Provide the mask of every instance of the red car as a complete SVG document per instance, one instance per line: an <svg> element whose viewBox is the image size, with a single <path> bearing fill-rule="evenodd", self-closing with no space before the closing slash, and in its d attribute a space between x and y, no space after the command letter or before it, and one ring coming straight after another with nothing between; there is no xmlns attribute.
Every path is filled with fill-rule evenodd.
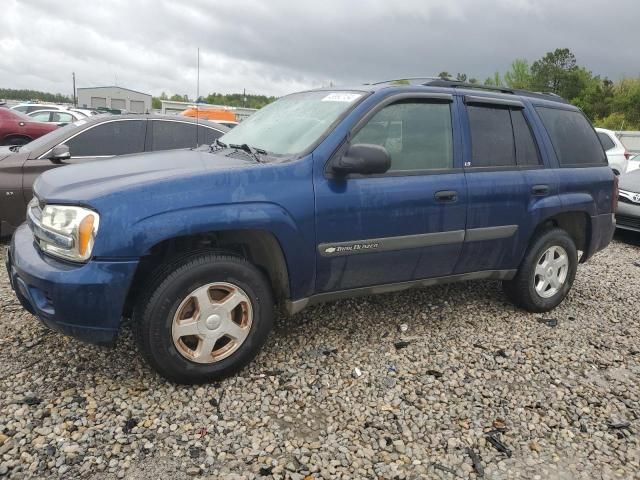
<svg viewBox="0 0 640 480"><path fill-rule="evenodd" d="M30 117L20 112L0 107L0 145L23 145L58 128L56 124L35 121Z"/></svg>

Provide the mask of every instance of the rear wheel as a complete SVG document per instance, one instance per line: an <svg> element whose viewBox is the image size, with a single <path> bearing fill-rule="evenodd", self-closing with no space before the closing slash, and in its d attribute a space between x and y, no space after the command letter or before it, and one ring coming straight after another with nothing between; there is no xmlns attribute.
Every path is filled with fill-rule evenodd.
<svg viewBox="0 0 640 480"><path fill-rule="evenodd" d="M179 383L201 383L222 378L236 372L253 359L265 342L273 322L273 297L269 283L262 272L242 258L211 253L205 253L184 259L159 271L141 296L134 314L134 330L139 349L150 365L167 379Z"/></svg>
<svg viewBox="0 0 640 480"><path fill-rule="evenodd" d="M545 312L551 310L561 303L571 289L577 270L577 252L574 241L563 229L554 228L541 233L534 238L516 275L512 280L503 282L503 287L506 294L515 304L531 312Z"/></svg>

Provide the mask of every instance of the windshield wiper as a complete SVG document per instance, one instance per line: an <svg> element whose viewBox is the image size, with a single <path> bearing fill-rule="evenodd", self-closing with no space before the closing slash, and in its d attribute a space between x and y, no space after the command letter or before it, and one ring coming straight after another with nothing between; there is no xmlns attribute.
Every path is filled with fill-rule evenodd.
<svg viewBox="0 0 640 480"><path fill-rule="evenodd" d="M245 143L243 144L229 144L228 147L231 148L244 151L252 155L255 160L259 163L264 163L260 155L266 155L268 154L266 150L254 147L253 147Z"/></svg>
<svg viewBox="0 0 640 480"><path fill-rule="evenodd" d="M212 152L220 150L224 148L228 148L227 144L218 139L215 139L214 143L213 143L209 145L210 148L210 152Z"/></svg>

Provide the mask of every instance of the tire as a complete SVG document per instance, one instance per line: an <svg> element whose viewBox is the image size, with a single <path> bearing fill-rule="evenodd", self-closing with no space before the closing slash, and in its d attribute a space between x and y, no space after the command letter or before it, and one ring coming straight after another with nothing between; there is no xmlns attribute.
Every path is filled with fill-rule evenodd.
<svg viewBox="0 0 640 480"><path fill-rule="evenodd" d="M516 305L528 311L537 313L550 311L560 304L568 294L574 282L578 264L576 247L574 242L567 232L559 228L554 228L542 232L533 238L515 277L509 281L503 281L503 289L508 298ZM563 263L561 259L563 251L566 256L566 272L562 275L563 269L558 266ZM545 261L553 258L555 263ZM547 272L547 276L539 273ZM549 266L544 266L545 262ZM549 255L542 258L545 254Z"/></svg>
<svg viewBox="0 0 640 480"><path fill-rule="evenodd" d="M264 274L253 265L242 258L210 252L200 253L180 258L172 264L165 265L157 270L136 303L133 316L133 329L138 349L149 365L165 378L175 383L190 384L204 383L221 379L239 371L255 357L267 339L273 323L274 309L274 299L270 284ZM216 341L212 340L226 330L232 331L234 336L226 336ZM226 304L233 305L236 301L240 302L235 308L222 308ZM207 354L207 348L213 345L211 354ZM193 329L197 330L197 335L190 335Z"/></svg>
<svg viewBox="0 0 640 480"><path fill-rule="evenodd" d="M27 144L31 141L29 138L23 137L17 137L13 136L13 137L6 137L3 143L4 146L22 146Z"/></svg>

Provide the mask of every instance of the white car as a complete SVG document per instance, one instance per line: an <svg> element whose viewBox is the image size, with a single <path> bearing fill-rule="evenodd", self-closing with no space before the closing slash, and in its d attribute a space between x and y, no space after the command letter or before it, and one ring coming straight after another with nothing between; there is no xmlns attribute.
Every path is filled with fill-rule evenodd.
<svg viewBox="0 0 640 480"><path fill-rule="evenodd" d="M70 108L69 111L77 112L82 114L88 117L95 115L101 114L101 112L94 110L78 108Z"/></svg>
<svg viewBox="0 0 640 480"><path fill-rule="evenodd" d="M606 152L609 165L613 170L616 175L620 175L626 173L628 168L629 162L631 155L616 135L614 131L600 128L596 128L599 139Z"/></svg>
<svg viewBox="0 0 640 480"><path fill-rule="evenodd" d="M83 119L87 118L84 114L68 110L44 109L31 112L27 115L36 121L48 123L55 123L61 126Z"/></svg>
<svg viewBox="0 0 640 480"><path fill-rule="evenodd" d="M11 109L27 114L39 110L45 110L43 109L52 110L67 110L67 107L63 105L48 104L36 103L23 103L11 107Z"/></svg>

